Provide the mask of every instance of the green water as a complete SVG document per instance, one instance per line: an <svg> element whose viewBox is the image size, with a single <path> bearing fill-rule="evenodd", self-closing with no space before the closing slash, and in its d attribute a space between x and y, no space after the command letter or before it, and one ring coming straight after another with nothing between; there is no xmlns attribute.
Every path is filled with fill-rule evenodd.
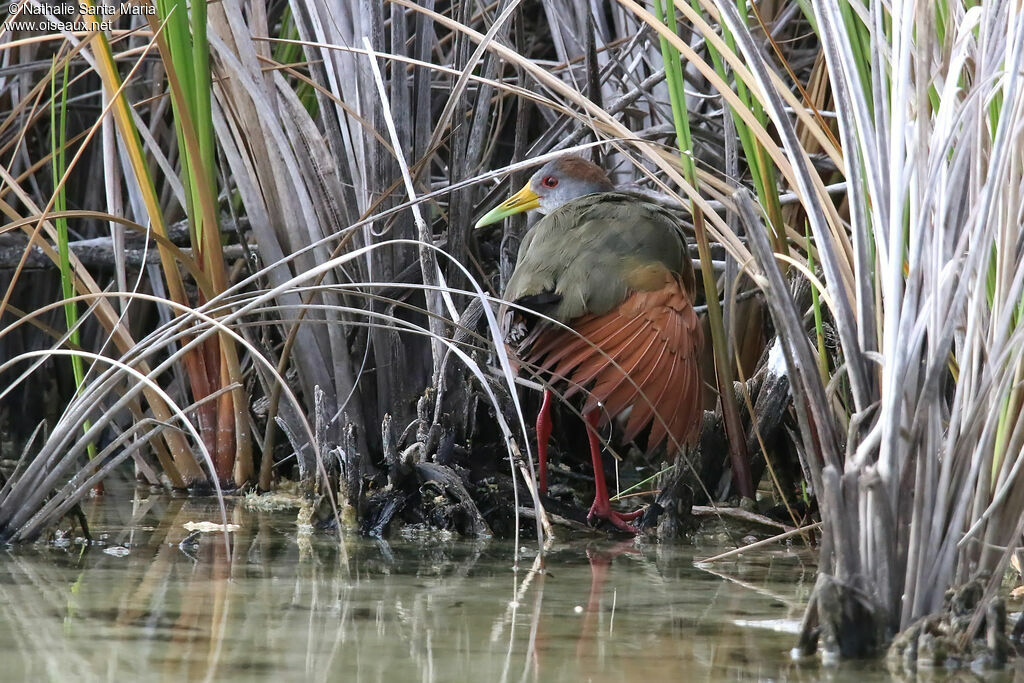
<svg viewBox="0 0 1024 683"><path fill-rule="evenodd" d="M210 502L152 497L119 502L107 497L86 503L93 533L106 544L86 549L74 542L8 550L0 567L0 671L2 680L133 680L496 681L587 681L794 680L864 680L876 671L821 670L816 663L793 663L788 653L814 577L814 553L780 546L702 569L693 562L724 549L713 544L685 547L594 539L553 543L539 572L533 542L524 540L517 567L512 543L491 540L474 542L426 532L398 534L387 542L299 532L294 511L264 512L229 503L229 520L240 527L232 535L230 560L221 534L204 534L182 547L186 521L220 521Z"/></svg>

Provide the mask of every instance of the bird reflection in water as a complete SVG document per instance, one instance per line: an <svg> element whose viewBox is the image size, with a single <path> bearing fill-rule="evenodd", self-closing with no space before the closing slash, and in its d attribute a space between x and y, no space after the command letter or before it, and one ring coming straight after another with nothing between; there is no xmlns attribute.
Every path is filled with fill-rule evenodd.
<svg viewBox="0 0 1024 683"><path fill-rule="evenodd" d="M641 555L641 551L631 541L621 541L611 546L595 543L586 547L586 555L591 569L591 581L587 604L584 609L583 622L576 649L577 659L582 662L594 659L593 654L594 646L597 639L597 625L599 621L608 573L615 558L627 554ZM608 635L613 637L615 603L613 598L609 619Z"/></svg>

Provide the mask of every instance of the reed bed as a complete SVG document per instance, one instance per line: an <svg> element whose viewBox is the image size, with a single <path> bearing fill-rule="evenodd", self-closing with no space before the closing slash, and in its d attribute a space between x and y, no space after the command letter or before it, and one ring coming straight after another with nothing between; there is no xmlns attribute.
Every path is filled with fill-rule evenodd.
<svg viewBox="0 0 1024 683"><path fill-rule="evenodd" d="M493 311L527 225L513 220L498 233L474 235L470 227L537 163L567 150L592 156L609 168L615 182L653 193L687 213L714 355L707 406L722 437L717 476L698 477L709 502L753 494L762 478L787 506L816 499L823 523L819 587L809 609L803 644L850 656L876 652L895 634L942 607L946 589L981 578L987 598L995 596L1024 525L1024 489L1016 484L1022 461L1021 225L1024 218L1024 98L1020 84L1024 19L1015 3L721 2L372 0L199 3L163 0L115 20L114 30L72 33L0 32L0 211L0 254L16 254L0 271L0 417L20 443L0 493L0 541L27 540L40 534L128 458L149 483L204 490L256 486L265 490L294 473L312 496L363 518L397 502L378 495L435 464L482 457L520 483L537 511L527 425L530 379L516 378ZM751 391L767 367L789 383L792 437L765 442ZM83 243L108 243L110 262L87 268ZM29 399L50 386L49 409ZM785 484L786 458L803 482ZM970 636L983 625L981 601Z"/></svg>

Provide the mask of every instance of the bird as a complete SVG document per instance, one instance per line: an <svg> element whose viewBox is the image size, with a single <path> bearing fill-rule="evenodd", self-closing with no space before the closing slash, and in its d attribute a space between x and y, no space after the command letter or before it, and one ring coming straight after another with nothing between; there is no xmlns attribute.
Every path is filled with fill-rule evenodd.
<svg viewBox="0 0 1024 683"><path fill-rule="evenodd" d="M694 441L702 421L700 355L704 337L695 309L695 275L678 217L664 206L640 194L618 190L600 166L570 153L552 159L535 172L521 190L483 216L476 224L477 228L496 223L514 214L535 210L544 216L525 233L512 274L502 295L505 343L521 366L534 369L546 382L536 426L539 475L537 488L547 493L547 450L552 428L550 414L556 387L565 386L564 398L585 392L582 411L594 470L595 498L586 518L591 525L601 518L629 535L639 533L633 523L644 511L620 512L612 508L605 479L598 432L626 410L624 440L631 441L651 424L647 445L649 453L667 439L672 450Z"/></svg>

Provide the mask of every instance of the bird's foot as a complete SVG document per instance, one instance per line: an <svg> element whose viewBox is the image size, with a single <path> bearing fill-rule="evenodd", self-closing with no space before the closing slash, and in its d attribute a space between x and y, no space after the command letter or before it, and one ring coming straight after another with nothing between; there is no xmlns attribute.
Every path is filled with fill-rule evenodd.
<svg viewBox="0 0 1024 683"><path fill-rule="evenodd" d="M596 500L588 512L587 518L588 522L593 524L595 519L604 519L622 531L634 535L638 534L639 530L629 522L633 521L643 514L644 508L631 512L624 513L613 510L607 502L601 505Z"/></svg>

